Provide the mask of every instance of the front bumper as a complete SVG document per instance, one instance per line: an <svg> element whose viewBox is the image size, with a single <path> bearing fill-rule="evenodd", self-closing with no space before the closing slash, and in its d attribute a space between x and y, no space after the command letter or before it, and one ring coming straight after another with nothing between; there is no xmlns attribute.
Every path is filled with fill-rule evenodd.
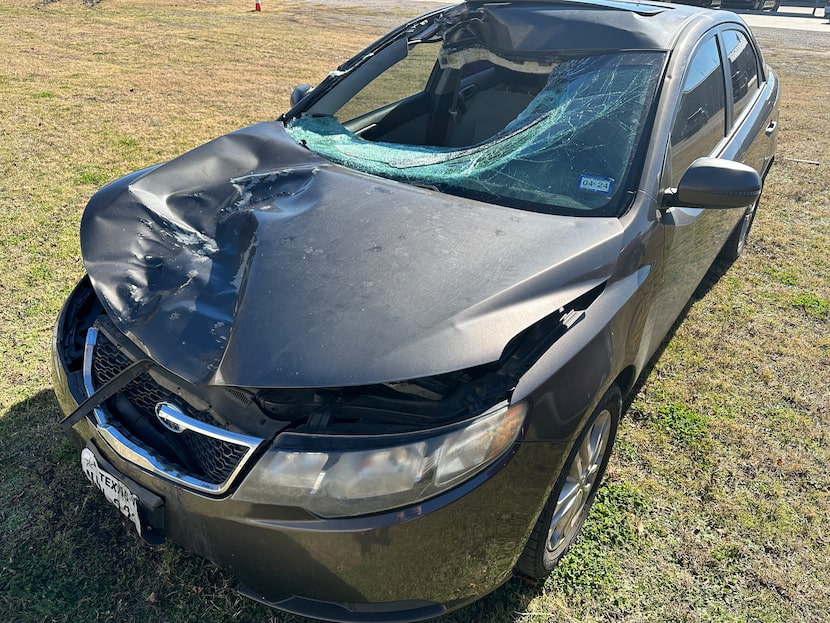
<svg viewBox="0 0 830 623"><path fill-rule="evenodd" d="M70 429L70 436L78 447L92 447L115 477L134 484L164 501L152 534L162 535L232 571L245 586L243 594L279 609L311 617L337 621L418 620L433 617L482 597L508 579L566 455L565 443L518 443L504 458L470 480L445 493L408 508L361 517L322 520L301 509L241 499L237 492L248 472L242 472L220 496L193 490L143 469L113 450L92 417L83 417ZM53 369L56 395L65 414L74 411L85 395L79 366L66 350L65 323L76 322L82 305L80 287L67 303L56 325L53 347Z"/></svg>

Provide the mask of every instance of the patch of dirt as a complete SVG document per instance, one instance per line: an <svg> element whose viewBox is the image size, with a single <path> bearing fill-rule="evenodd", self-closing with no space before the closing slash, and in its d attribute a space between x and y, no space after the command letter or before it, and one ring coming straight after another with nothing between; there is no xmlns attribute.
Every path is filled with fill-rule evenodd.
<svg viewBox="0 0 830 623"><path fill-rule="evenodd" d="M39 0L34 4L34 8L38 9L50 4L55 3L61 0ZM92 7L100 3L103 0L82 0L83 5L90 7Z"/></svg>

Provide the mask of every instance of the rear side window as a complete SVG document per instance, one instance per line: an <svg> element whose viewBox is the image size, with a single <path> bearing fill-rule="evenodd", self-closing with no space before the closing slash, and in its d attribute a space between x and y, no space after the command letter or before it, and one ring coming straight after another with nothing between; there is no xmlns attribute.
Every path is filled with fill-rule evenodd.
<svg viewBox="0 0 830 623"><path fill-rule="evenodd" d="M725 77L716 38L710 37L695 52L684 79L682 96L673 128L671 140L672 150L672 183L676 184L691 163L697 158L710 155L725 135L726 119Z"/></svg>
<svg viewBox="0 0 830 623"><path fill-rule="evenodd" d="M759 88L758 60L754 49L746 34L736 30L726 30L723 35L724 46L728 59L732 90L732 96L734 104L734 118L738 118L746 107L753 99Z"/></svg>

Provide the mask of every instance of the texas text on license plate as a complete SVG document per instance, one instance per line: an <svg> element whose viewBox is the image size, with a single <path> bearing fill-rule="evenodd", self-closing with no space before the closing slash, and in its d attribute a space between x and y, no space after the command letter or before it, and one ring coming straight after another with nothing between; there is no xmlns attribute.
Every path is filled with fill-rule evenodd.
<svg viewBox="0 0 830 623"><path fill-rule="evenodd" d="M81 455L81 461L82 469L87 478L99 489L103 492L107 499L111 503L134 524L139 534L142 534L141 524L138 511L138 497L130 491L126 485L100 467L94 453L88 448L83 448Z"/></svg>

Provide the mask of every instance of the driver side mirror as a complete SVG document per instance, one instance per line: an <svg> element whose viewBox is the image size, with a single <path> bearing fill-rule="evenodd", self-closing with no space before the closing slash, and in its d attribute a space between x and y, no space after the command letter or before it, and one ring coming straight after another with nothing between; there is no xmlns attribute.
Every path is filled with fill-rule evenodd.
<svg viewBox="0 0 830 623"><path fill-rule="evenodd" d="M292 108L295 106L303 99L312 91L314 87L308 84L301 84L294 88L290 97L290 104Z"/></svg>

